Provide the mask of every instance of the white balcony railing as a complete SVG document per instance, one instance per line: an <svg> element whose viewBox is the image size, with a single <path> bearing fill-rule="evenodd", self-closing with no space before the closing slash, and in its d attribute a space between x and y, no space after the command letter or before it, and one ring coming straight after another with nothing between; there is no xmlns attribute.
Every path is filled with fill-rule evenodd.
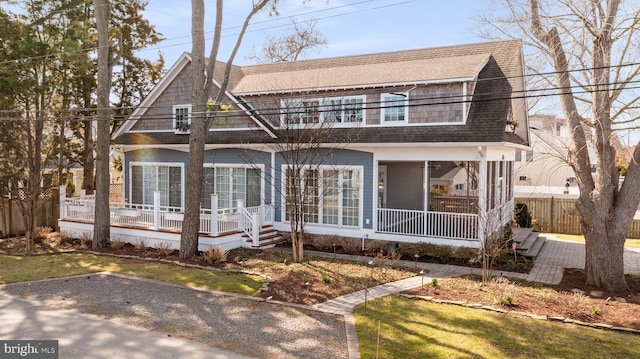
<svg viewBox="0 0 640 359"><path fill-rule="evenodd" d="M260 228L264 225L273 224L274 220L274 212L272 206L267 205L245 208L242 201L238 201L238 207L219 209L200 209L200 215L199 232L217 236L220 232L245 231L254 241L258 240ZM183 208L157 205L146 205L115 203L110 203L110 215L111 225L124 226L134 228L142 228L155 230L181 231L184 218ZM65 198L65 191L61 189L60 207L61 219L94 222L95 203L93 198ZM217 199L213 194L212 203L217 204ZM157 195L156 203L159 203L159 193ZM212 213L216 213L215 217Z"/></svg>
<svg viewBox="0 0 640 359"><path fill-rule="evenodd" d="M474 240L478 239L478 214L455 213L394 209L378 209L378 223L377 232L381 233L443 238L449 239Z"/></svg>

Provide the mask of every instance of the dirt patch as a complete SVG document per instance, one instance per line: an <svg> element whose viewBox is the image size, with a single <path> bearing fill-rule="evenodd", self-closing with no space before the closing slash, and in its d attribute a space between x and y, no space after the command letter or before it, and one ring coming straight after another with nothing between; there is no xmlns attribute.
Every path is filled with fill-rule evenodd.
<svg viewBox="0 0 640 359"><path fill-rule="evenodd" d="M600 289L585 285L586 279L584 271L575 269L567 269L561 283L555 286L543 286L537 283L509 280L505 278L494 279L489 285L481 286L481 281L478 277L448 278L442 279L435 284L425 283L425 287L403 292L407 294L429 296L437 299L461 301L499 307L505 310L572 319L588 323L601 323L640 330L640 277L628 275L627 280L632 289L625 293L610 293L604 292L600 298L589 296L593 292Z"/></svg>

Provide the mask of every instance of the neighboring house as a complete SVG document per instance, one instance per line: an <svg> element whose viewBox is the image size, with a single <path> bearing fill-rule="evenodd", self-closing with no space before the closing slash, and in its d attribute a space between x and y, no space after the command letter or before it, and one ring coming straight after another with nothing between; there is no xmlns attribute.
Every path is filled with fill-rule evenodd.
<svg viewBox="0 0 640 359"><path fill-rule="evenodd" d="M287 136L287 130L309 131L305 128L331 124L333 138L322 138L323 146L335 149L317 173L306 173L304 186L315 193L329 193L308 208L307 233L407 242L429 242L459 246L477 246L486 236L511 221L513 206L513 174L516 152L529 149L527 110L524 94L522 43L516 40L249 66L233 66L224 104L230 106L230 111L212 124L206 139L199 249L221 244L227 248L268 244L267 231L289 231L284 192L287 173L282 156L271 146ZM125 200L112 208L113 236L132 242L145 237L151 244L162 240L178 247L184 201L188 156L189 128L193 110L191 106L190 56L184 53L113 137L113 145L124 152ZM60 226L71 234L92 231L92 202L64 201ZM454 190L436 201L430 193L431 184L443 179L433 176L432 169L453 166L459 169L450 175ZM219 83L223 64L218 64L214 78ZM357 130L354 142L344 139ZM346 144L335 150L336 142ZM519 126L506 126L515 121Z"/></svg>
<svg viewBox="0 0 640 359"><path fill-rule="evenodd" d="M574 172L567 162L567 158L571 144L571 140L567 125L565 120L552 115L537 115L530 118L531 149L517 150L515 161L515 186L516 197L524 197L540 195L562 195L567 194L574 197L579 193ZM592 145L592 135L589 127L584 126L584 131L589 147L591 162L595 164L596 158Z"/></svg>

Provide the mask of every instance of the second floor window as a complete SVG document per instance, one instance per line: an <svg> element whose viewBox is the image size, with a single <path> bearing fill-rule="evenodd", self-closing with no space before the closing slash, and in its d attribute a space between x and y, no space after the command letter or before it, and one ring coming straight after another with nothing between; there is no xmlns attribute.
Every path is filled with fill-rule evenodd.
<svg viewBox="0 0 640 359"><path fill-rule="evenodd" d="M407 118L407 95L398 93L391 93L387 94L383 94L381 98L382 118L384 123L402 122L406 122Z"/></svg>
<svg viewBox="0 0 640 359"><path fill-rule="evenodd" d="M173 126L176 131L185 131L189 130L191 123L191 105L183 105L181 106L174 106L173 111Z"/></svg>
<svg viewBox="0 0 640 359"><path fill-rule="evenodd" d="M338 97L324 98L302 99L290 99L281 101L282 117L282 126L317 124L325 122L338 124L357 123L362 123L364 119L364 108L365 96L354 96L352 97Z"/></svg>

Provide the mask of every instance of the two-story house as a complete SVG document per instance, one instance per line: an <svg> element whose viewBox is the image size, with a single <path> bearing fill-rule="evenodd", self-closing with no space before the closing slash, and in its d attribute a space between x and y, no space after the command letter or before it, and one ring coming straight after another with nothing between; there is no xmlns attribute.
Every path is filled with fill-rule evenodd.
<svg viewBox="0 0 640 359"><path fill-rule="evenodd" d="M228 248L260 245L266 228L289 231L285 185L287 181L286 161L277 144L289 139L290 131L311 131L315 127L331 127L331 135L308 140L318 142L316 152L331 148L331 153L304 176L305 186L320 196L308 207L306 231L310 233L405 242L430 242L460 246L475 246L511 219L513 206L514 160L517 151L528 149L529 142L521 41L502 41L463 45L249 66L233 66L223 102L227 110L213 121L206 138L202 202L200 246L223 245ZM113 145L124 152L125 203L112 204L112 233L123 240L168 241L178 247L185 193L189 135L188 128L194 111L191 105L190 55L184 53L113 137ZM73 234L91 230L91 203L67 201L61 217L60 227ZM435 193L444 174L434 175L444 167L455 179L455 191ZM218 65L214 77L219 85L223 64ZM253 238L248 244L242 235Z"/></svg>

